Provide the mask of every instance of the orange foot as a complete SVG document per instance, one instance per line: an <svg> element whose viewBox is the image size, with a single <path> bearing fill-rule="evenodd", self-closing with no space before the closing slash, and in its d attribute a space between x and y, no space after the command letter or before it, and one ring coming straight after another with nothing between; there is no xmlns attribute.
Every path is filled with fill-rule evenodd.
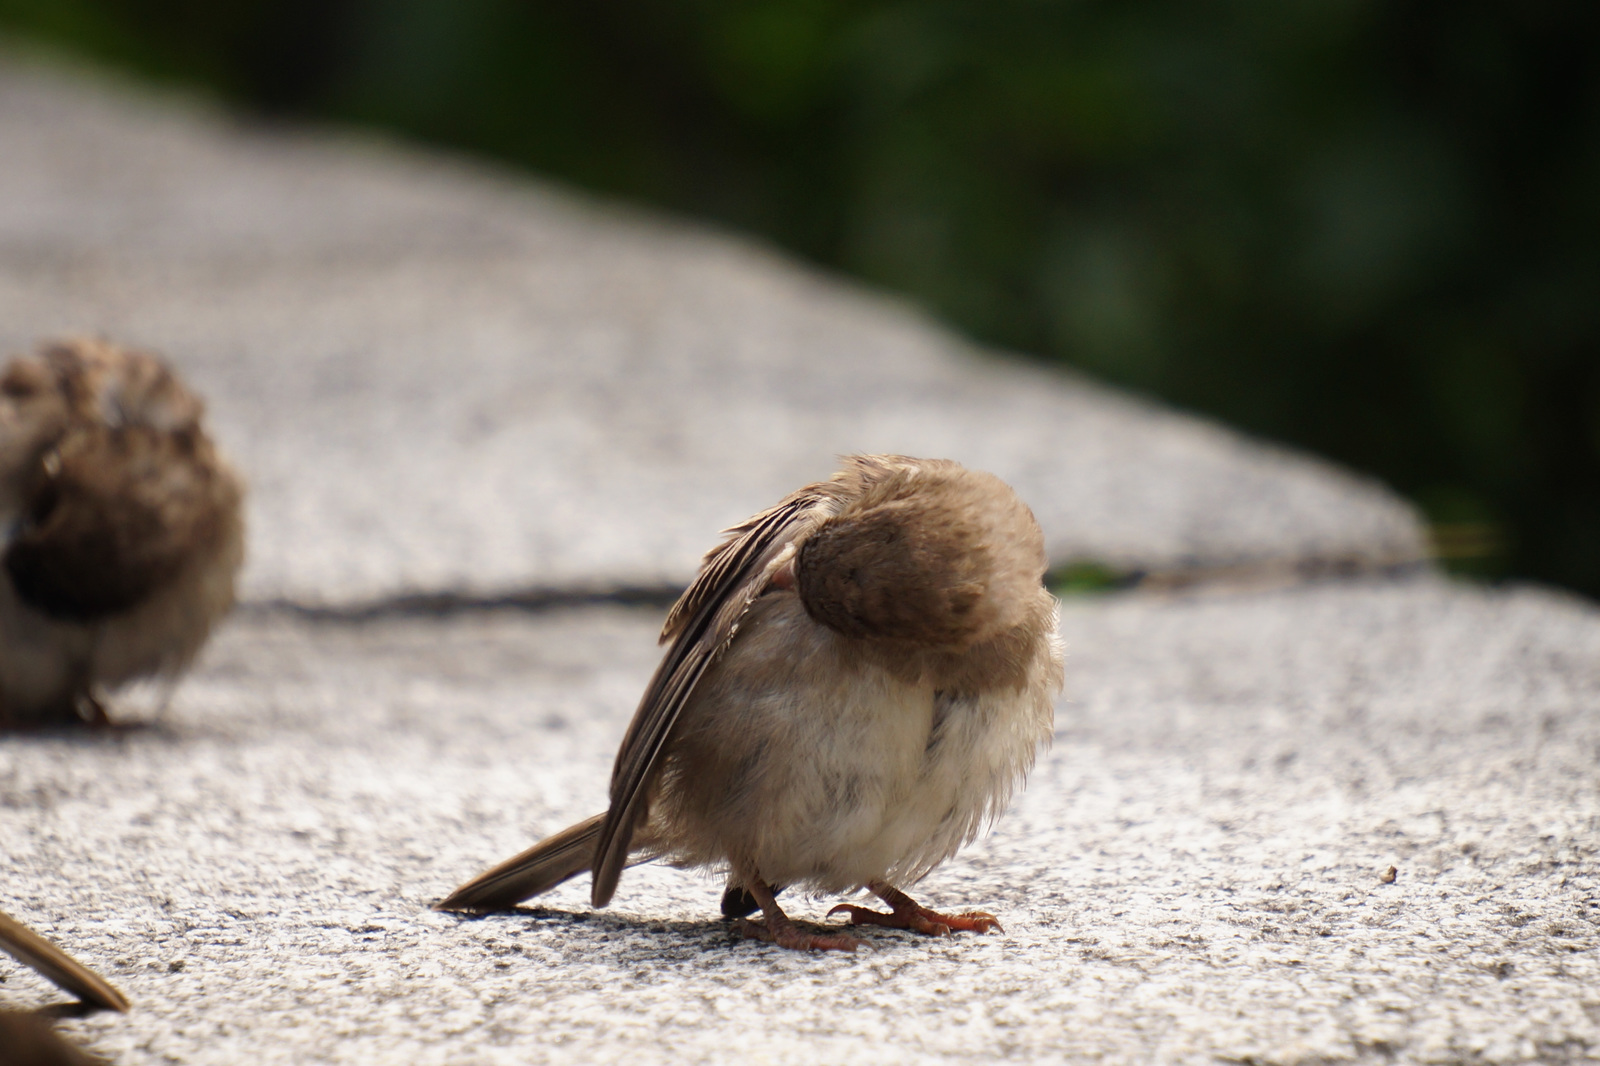
<svg viewBox="0 0 1600 1066"><path fill-rule="evenodd" d="M856 905L840 904L829 910L828 918L840 912L848 914L852 925L868 925L906 929L933 936L949 936L955 931L986 933L992 931L1005 932L995 915L984 912L968 912L956 915L946 915L921 906L904 893L886 884L872 883L868 887L892 908L887 914Z"/></svg>

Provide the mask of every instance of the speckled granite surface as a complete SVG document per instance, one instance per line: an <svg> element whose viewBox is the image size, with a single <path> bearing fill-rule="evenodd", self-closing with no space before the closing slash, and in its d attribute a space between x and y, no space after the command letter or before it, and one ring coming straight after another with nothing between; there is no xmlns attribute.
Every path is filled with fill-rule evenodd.
<svg viewBox="0 0 1600 1066"><path fill-rule="evenodd" d="M1069 680L1054 745L999 828L919 886L930 905L989 907L1005 918L1007 934L936 942L880 930L871 953L807 957L733 939L716 914L719 885L703 876L650 866L630 871L611 910L591 914L579 880L522 913L469 920L426 909L458 881L544 832L599 809L613 748L654 659L655 611L617 608L320 623L260 610L235 619L157 725L118 736L13 736L0 745L0 838L7 848L8 907L100 967L135 1000L135 1011L62 1023L119 1063L841 1062L1030 1061L1305 1063L1592 1061L1600 1042L1600 609L1543 591L1486 592L1427 579L1166 598L1137 593L1068 603ZM60 1001L39 979L0 964L1 992L13 1006ZM794 913L819 919L830 901L800 901Z"/></svg>
<svg viewBox="0 0 1600 1066"><path fill-rule="evenodd" d="M832 468L832 453L860 449L947 455L1003 474L1039 512L1058 563L1083 556L1130 569L1228 568L1247 584L1329 567L1376 571L1421 552L1416 518L1392 494L1348 474L1063 375L997 361L896 307L739 242L464 164L342 136L244 127L207 108L36 64L0 54L0 347L85 328L164 349L211 398L216 431L253 480L249 600L331 608L335 618L257 606L234 618L160 717L160 691L123 694L118 713L149 725L113 734L0 736L0 887L5 909L55 938L128 991L134 1012L66 1020L61 1028L121 1064L1053 1061L1270 1063L1590 1061L1600 1049L1600 609L1544 591L1485 592L1427 576L1072 601L1062 617L1071 657L1055 746L1000 827L917 888L929 905L994 909L1009 932L937 942L882 931L860 956L805 957L734 939L716 915L719 886L707 876L645 866L626 875L614 908L591 914L581 880L522 912L468 921L427 907L467 875L602 805L612 752L654 661L659 610L602 607L409 615L391 608L410 593L467 599L681 584L716 531ZM42 980L0 958L0 1003L29 1008L62 1001ZM821 917L830 901L796 901L795 915Z"/></svg>

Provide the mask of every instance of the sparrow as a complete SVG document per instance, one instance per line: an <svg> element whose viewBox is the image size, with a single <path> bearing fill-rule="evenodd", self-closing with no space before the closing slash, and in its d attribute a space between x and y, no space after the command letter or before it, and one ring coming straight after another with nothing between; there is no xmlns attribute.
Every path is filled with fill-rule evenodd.
<svg viewBox="0 0 1600 1066"><path fill-rule="evenodd" d="M179 677L233 601L234 582L244 554L243 485L204 430L202 401L157 357L92 338L47 343L36 354L13 359L0 375L0 727L107 719L99 694L138 677Z"/></svg>
<svg viewBox="0 0 1600 1066"><path fill-rule="evenodd" d="M846 458L831 480L807 486L724 533L666 619L660 641L671 645L648 685L614 760L609 809L550 837L457 888L437 909L482 912L510 907L589 869L595 908L611 902L624 867L648 860L727 872L722 911L747 936L794 949L854 950L862 941L845 933L806 933L789 918L775 898L786 888L817 894L874 893L890 910L839 904L852 926L885 926L933 935L1000 929L996 916L982 912L944 914L922 907L904 892L996 820L1052 735L1054 702L1063 682L1063 652L1056 633L1058 604L1042 583L1047 564L1042 534L1031 511L1002 480L948 461L865 454Z"/></svg>

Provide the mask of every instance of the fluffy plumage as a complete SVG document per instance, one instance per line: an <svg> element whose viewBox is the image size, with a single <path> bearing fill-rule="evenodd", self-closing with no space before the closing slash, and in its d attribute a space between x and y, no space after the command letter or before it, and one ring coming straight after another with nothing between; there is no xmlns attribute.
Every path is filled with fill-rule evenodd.
<svg viewBox="0 0 1600 1066"><path fill-rule="evenodd" d="M800 933L774 901L783 886L837 894L867 887L892 906L890 915L845 906L856 923L896 925L933 933L998 927L990 915L944 916L917 906L900 891L952 855L1001 812L1051 734L1054 700L1063 679L1054 600L1042 585L1046 562L1041 533L1030 511L1001 480L948 461L858 455L828 482L809 485L740 525L706 556L696 580L670 612L661 639L672 643L645 693L615 759L609 811L559 833L465 884L438 906L444 909L486 910L509 906L591 868L594 906L607 905L627 864L659 857L675 865L726 868L730 878L723 909L733 916L761 906L765 924L747 923L746 933L798 948L854 948L855 938Z"/></svg>
<svg viewBox="0 0 1600 1066"><path fill-rule="evenodd" d="M187 666L233 601L234 579L243 557L242 485L203 430L203 405L158 358L93 339L76 339L47 345L35 356L14 359L0 375L0 705L0 726L104 717L96 693L147 675L176 676Z"/></svg>

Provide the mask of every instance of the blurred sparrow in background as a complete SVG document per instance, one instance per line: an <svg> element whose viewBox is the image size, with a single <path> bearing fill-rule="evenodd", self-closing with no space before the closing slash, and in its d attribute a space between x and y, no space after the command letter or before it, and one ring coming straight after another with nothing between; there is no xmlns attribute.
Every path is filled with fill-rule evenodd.
<svg viewBox="0 0 1600 1066"><path fill-rule="evenodd" d="M1053 704L1063 679L1054 600L1042 584L1046 561L1041 531L1030 511L1001 480L948 461L858 455L828 482L809 485L729 531L667 617L661 640L673 642L643 696L614 763L609 810L549 838L458 888L438 908L479 911L510 907L587 869L593 872L592 903L601 908L611 900L625 865L660 858L678 866L723 868L729 879L722 910L749 935L795 949L853 949L861 942L851 935L803 933L774 899L785 887L830 894L869 889L891 908L887 913L841 904L853 923L906 928L934 935L999 928L989 913L945 915L923 908L901 892L952 855L998 815L1052 733ZM759 906L764 922L742 920Z"/></svg>
<svg viewBox="0 0 1600 1066"><path fill-rule="evenodd" d="M99 693L139 677L180 675L233 601L234 579L243 557L242 482L220 456L201 424L203 405L159 359L98 340L74 339L45 346L36 356L13 359L0 375L0 634L0 727L79 720L106 721Z"/></svg>

